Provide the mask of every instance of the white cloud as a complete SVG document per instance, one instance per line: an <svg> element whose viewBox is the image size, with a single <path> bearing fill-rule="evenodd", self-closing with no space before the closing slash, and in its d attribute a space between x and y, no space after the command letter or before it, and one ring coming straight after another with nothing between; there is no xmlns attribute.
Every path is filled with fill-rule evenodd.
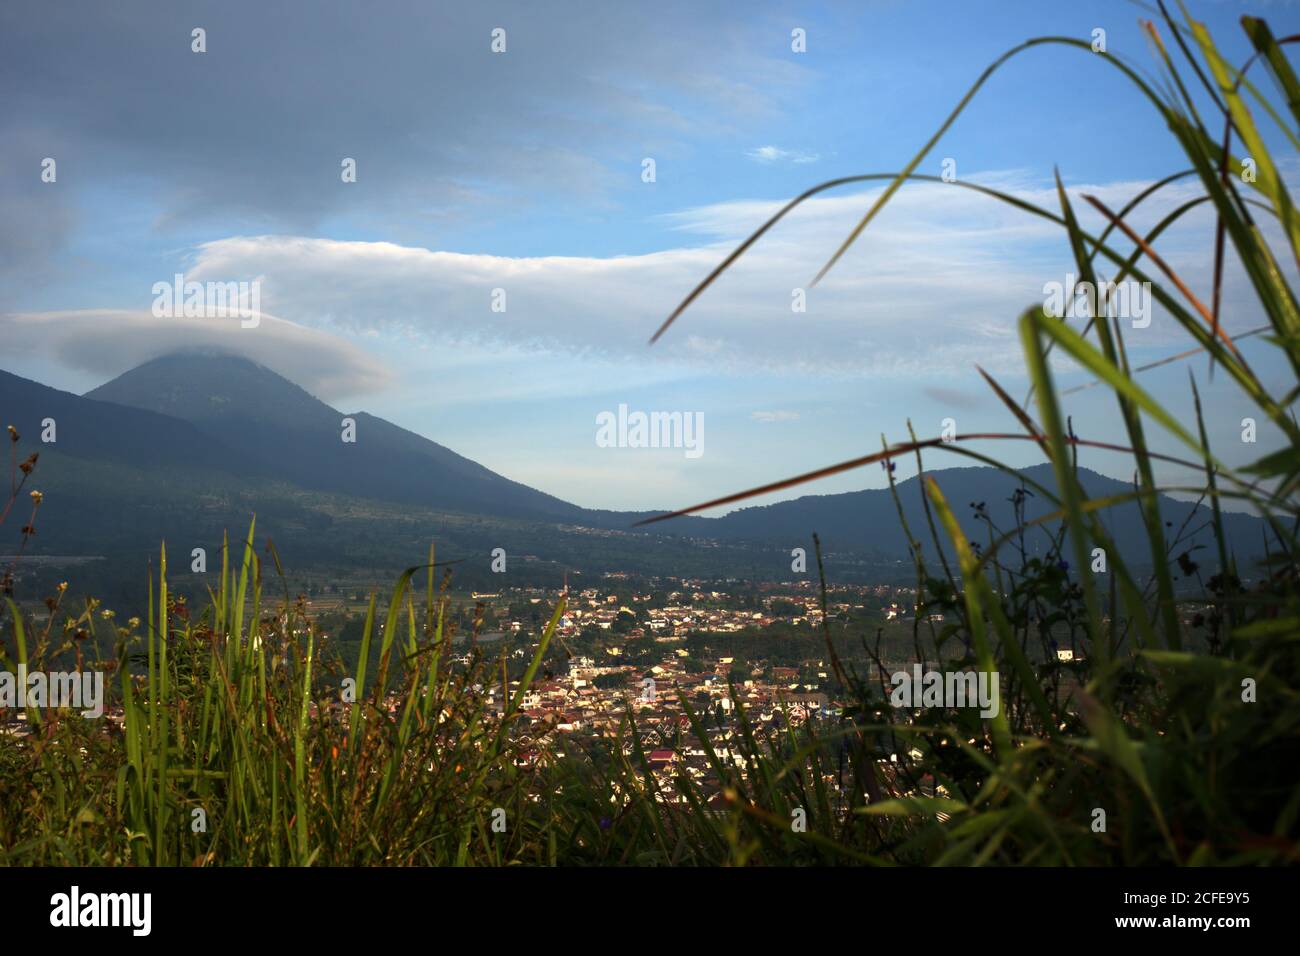
<svg viewBox="0 0 1300 956"><path fill-rule="evenodd" d="M751 419L763 423L772 423L798 420L800 416L798 412L786 410L756 410L751 413Z"/></svg>
<svg viewBox="0 0 1300 956"><path fill-rule="evenodd" d="M186 274L196 280L260 279L265 320L255 331L213 320L156 319L147 313L117 310L23 313L0 318L9 353L44 355L77 369L113 374L163 353L197 345L220 347L256 359L324 397L358 394L381 387L392 378L381 362L429 351L443 364L454 354L564 354L575 367L598 360L667 371L722 373L770 372L865 378L883 385L969 373L976 362L1000 377L1023 369L1015 321L1027 305L1043 301L1043 285L1075 270L1058 226L951 184L905 186L820 286L809 289L810 279L879 193L875 190L813 199L771 230L683 315L658 344L647 349L647 338L692 287L781 204L770 201L737 201L692 208L666 218L686 240L680 247L646 254L610 257L507 257L434 250L411 245L278 235L237 236L198 246ZM1204 298L1212 220L1207 206L1161 236L1162 253ZM1129 350L1158 357L1184 337L1158 308L1151 327L1127 336ZM1261 323L1238 269L1225 288L1224 309L1232 332ZM983 180L1051 210L1057 203L1053 188L1009 173ZM1167 189L1143 206L1133 225L1144 230L1197 191L1184 183ZM1114 183L1071 189L1095 193L1114 209L1146 184ZM807 312L792 311L792 292L806 289ZM1078 201L1085 227L1098 232L1098 217ZM504 311L493 311L495 289L505 290Z"/></svg>
<svg viewBox="0 0 1300 956"><path fill-rule="evenodd" d="M796 151L790 151L771 145L764 145L747 151L748 158L761 163L773 163L786 161L798 164L805 164L818 162L819 154Z"/></svg>
<svg viewBox="0 0 1300 956"><path fill-rule="evenodd" d="M255 360L325 400L374 392L388 384L392 375L383 364L343 338L262 313L258 326L243 329L238 318L160 318L147 311L101 309L89 310L0 314L0 337L6 344L5 358L27 356L51 359L66 366L105 376L114 376L161 355L193 349L214 349Z"/></svg>
<svg viewBox="0 0 1300 956"><path fill-rule="evenodd" d="M745 200L693 208L667 217L677 231L694 237L694 244L647 254L611 257L508 257L440 251L386 242L353 242L290 236L236 237L203 244L189 273L196 279L261 278L264 307L293 322L343 333L387 336L444 349L476 345L680 363L716 371L765 369L830 375L870 375L888 379L969 371L976 361L995 373L1020 372L1022 365L1014 323L1026 306L1043 301L1043 283L1062 280L1074 266L1059 226L973 192L943 183L904 187L820 286L809 289L809 280L868 207L878 191L815 198L798 209L764 237L700 298L652 350L646 339L686 293L780 203ZM1195 280L1203 279L1210 212L1204 208L1161 237L1166 259ZM1054 189L1013 174L983 176L983 181L1055 210ZM1134 217L1138 229L1147 227L1196 191L1188 184L1167 188ZM1164 347L1183 336L1158 309L1152 327L1128 338L1134 350ZM1249 292L1235 279L1227 288L1224 307L1235 328L1249 326ZM1114 183L1082 187L1117 209L1145 183ZM807 312L792 311L793 290L807 289ZM1085 227L1097 231L1097 217L1079 201ZM493 289L505 290L505 311L493 311Z"/></svg>

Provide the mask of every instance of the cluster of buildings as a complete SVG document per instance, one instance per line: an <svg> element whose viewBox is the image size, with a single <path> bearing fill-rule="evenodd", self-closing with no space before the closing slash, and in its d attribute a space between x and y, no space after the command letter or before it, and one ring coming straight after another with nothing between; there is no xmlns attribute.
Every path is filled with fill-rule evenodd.
<svg viewBox="0 0 1300 956"><path fill-rule="evenodd" d="M764 587L768 593L750 603L738 602L731 593L711 589L709 584L684 580L680 589L663 592L588 588L572 593L565 587L566 609L559 623L559 634L570 637L592 629L617 632L633 639L641 637L680 637L692 633L736 633L753 628L764 628L781 621L797 626L821 627L823 614L819 591L808 581ZM833 615L865 610L869 605L887 621L900 620L912 613L914 606L914 590L903 587L832 586L828 591L827 612ZM522 589L514 594L525 594L532 605L548 603L555 598L538 589ZM515 633L528 628L528 622L506 616L501 627ZM473 593L475 600L509 599L509 593ZM774 612L775 604L785 604L786 610L779 614Z"/></svg>
<svg viewBox="0 0 1300 956"><path fill-rule="evenodd" d="M800 680L800 669L791 667L753 668L753 672L737 680L732 658L723 657L703 673L687 673L677 655L670 653L654 666L603 665L585 655L572 659L567 673L531 684L523 696L517 729L530 744L525 760L561 759L566 741L603 741L610 746L621 746L623 755L635 763L645 757L665 799L676 799L676 779L681 773L692 777L705 793L715 797L719 784L708 751L721 761L743 769L746 761L737 745L742 731L734 709L743 706L750 731L761 738L768 732L799 726L811 717L832 718L840 712L824 687L828 676L821 661L812 662L814 678ZM486 706L499 718L507 707L501 687L484 688ZM515 681L507 690L512 698L519 687Z"/></svg>

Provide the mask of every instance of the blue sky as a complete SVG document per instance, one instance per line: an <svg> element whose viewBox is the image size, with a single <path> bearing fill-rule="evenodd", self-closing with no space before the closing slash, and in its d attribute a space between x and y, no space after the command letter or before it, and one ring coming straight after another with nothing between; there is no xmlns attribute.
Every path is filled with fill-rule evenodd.
<svg viewBox="0 0 1300 956"><path fill-rule="evenodd" d="M1108 54L1155 71L1137 21L1155 13L1126 2L862 2L847 4L369 4L192 4L8 3L0 18L0 249L0 368L80 393L168 349L217 344L253 357L346 411L365 409L427 436L508 476L586 506L671 509L858 455L905 436L908 417L927 436L952 416L960 432L1016 430L973 367L989 368L1019 397L1025 388L1015 317L1071 269L1060 232L945 184L907 187L795 315L789 303L870 204L873 190L844 189L808 205L771 233L652 349L645 342L669 309L740 239L790 196L834 176L896 170L913 156L991 59L1031 35L1090 36L1104 28ZM960 179L997 186L1051 206L1054 167L1074 193L1094 192L1112 206L1183 164L1153 109L1099 55L1060 48L1029 50L997 73L920 168L935 175L950 157ZM260 279L266 320L257 330L152 318L152 284L179 272L201 279ZM1142 384L1185 416L1189 366L1207 392L1212 440L1227 461L1250 461L1264 449L1239 442L1244 401L1200 359L1145 376ZM596 447L595 416L618 408L703 413L706 452ZM1278 36L1300 31L1295 3L1191 3L1233 63L1249 55L1238 17L1262 14ZM1166 257L1205 295L1211 262L1212 220L1194 215L1164 238ZM1107 441L1120 435L1112 404L1098 390L1069 399L1079 433ZM1187 347L1171 319L1161 314L1128 340L1135 365ZM1263 323L1234 267L1224 300L1227 327L1238 332ZM824 493L882 484L876 469L787 493ZM1285 375L1258 340L1246 352L1266 381ZM1134 220L1139 228L1196 191L1187 184ZM1119 459L1083 456L1096 469L1126 478ZM1011 462L1037 461L1032 448L998 446ZM39 181L42 158L57 158L57 183ZM357 182L340 182L342 158L357 160ZM191 52L192 28L206 29L207 53ZM494 288L506 290L506 312L490 310ZM489 48L496 27L507 31L504 54ZM806 53L791 51L793 29L806 31ZM655 160L655 182L642 181L644 159ZM1087 380L1062 364L1065 385Z"/></svg>

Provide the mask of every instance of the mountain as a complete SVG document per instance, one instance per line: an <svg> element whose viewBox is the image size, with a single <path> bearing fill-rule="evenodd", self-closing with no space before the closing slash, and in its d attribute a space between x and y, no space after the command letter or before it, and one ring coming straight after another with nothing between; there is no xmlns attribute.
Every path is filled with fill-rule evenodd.
<svg viewBox="0 0 1300 956"><path fill-rule="evenodd" d="M272 371L241 357L197 353L164 356L146 363L89 392L85 398L147 410L187 422L235 454L226 466L243 474L278 478L308 489L414 504L436 503L446 509L560 521L578 521L584 516L581 508L508 479L436 443L364 412L341 413ZM355 442L343 441L345 417L355 422Z"/></svg>
<svg viewBox="0 0 1300 956"><path fill-rule="evenodd" d="M922 484L914 478L897 483L898 504L888 488L804 497L771 505L739 509L714 520L712 535L724 541L796 540L818 529L825 546L840 549L865 549L886 557L908 554L908 539L898 515L900 503L909 529L923 543L926 553L933 553ZM1016 525L1012 496L1022 487L1029 493L1023 498L1024 519L1032 521L1056 510L1045 496L1032 490L1035 483L1054 495L1058 490L1052 465L1044 463L1019 470L1021 478L991 467L951 468L930 472L968 535L985 544L989 533L974 516L977 504L1001 533ZM1188 550L1209 556L1214 552L1210 508L1160 495L1159 506L1167 543L1175 555ZM1150 565L1149 545L1141 512L1135 500L1105 509L1100 518L1116 548L1137 568ZM1223 513L1224 531L1239 558L1247 563L1263 554L1264 521L1249 514ZM1079 481L1087 497L1099 498L1132 494L1135 486L1080 468ZM1048 545L1047 535L1039 529L1026 535L1029 553L1042 553Z"/></svg>
<svg viewBox="0 0 1300 956"><path fill-rule="evenodd" d="M196 547L219 550L223 532L238 539L255 513L259 540L270 537L287 566L369 571L417 562L435 539L441 556L464 560L457 579L489 583L488 555L501 547L536 581L560 580L565 572L624 571L681 575L788 579L791 548L811 546L810 534L819 533L831 579L886 580L910 575L911 553L889 489L809 496L765 506L742 508L720 518L685 517L635 530L634 523L652 513L588 510L504 477L430 440L365 412L342 413L267 368L245 359L208 352L159 357L79 397L0 371L0 418L22 431L21 453L41 452L35 483L46 495L31 556L102 555L138 574L163 539L184 558ZM969 537L982 542L989 536L973 506L1003 530L1014 524L1011 500L1021 479L992 468L956 468L933 472ZM1208 509L1162 497L1160 508L1176 553L1202 548L1195 560L1213 565ZM1131 566L1150 563L1137 504L1108 508L1104 520ZM920 483L911 478L897 487L904 518L929 555L934 552ZM1263 521L1247 514L1227 514L1224 521L1240 560L1247 562L1262 553ZM1124 494L1130 485L1084 470L1079 476L1090 496ZM1054 491L1055 479L1047 464L1025 469L1022 476ZM1032 520L1051 510L1044 495L1027 496L1024 513ZM1030 552L1046 550L1048 538L1041 528L1027 534ZM53 418L58 432L55 443L41 443L42 420ZM355 422L355 443L341 440L345 417Z"/></svg>
<svg viewBox="0 0 1300 956"><path fill-rule="evenodd" d="M334 576L373 572L375 583L385 583L392 568L418 562L436 540L439 558L460 561L456 579L468 585L500 586L500 578L489 571L490 555L500 547L511 557L512 580L559 583L567 572L619 570L703 575L723 571L746 576L763 573L749 544L698 549L684 536L709 522L699 517L648 532L630 528L647 514L584 509L501 476L428 439L361 411L346 416L263 366L218 354L181 354L148 362L82 397L0 371L0 424L13 423L22 435L20 454L41 454L31 482L45 497L23 567L59 569L74 555L108 558L93 567L79 566L76 581L100 575L92 592L103 597L121 584L110 569L138 580L166 541L173 571L189 567L192 550L202 547L215 563L225 534L238 541L256 514L259 545L270 539L290 570L321 569ZM0 531L0 555L17 549L17 520ZM41 443L41 421L55 419L56 442ZM355 420L356 443L341 441L343 418Z"/></svg>
<svg viewBox="0 0 1300 956"><path fill-rule="evenodd" d="M0 370L0 413L6 425L12 424L23 438L24 457L34 451L46 456L52 453L66 453L81 458L146 467L157 467L181 464L191 467L219 467L226 451L192 423L145 408L79 397ZM47 419L53 422L52 442L43 441Z"/></svg>

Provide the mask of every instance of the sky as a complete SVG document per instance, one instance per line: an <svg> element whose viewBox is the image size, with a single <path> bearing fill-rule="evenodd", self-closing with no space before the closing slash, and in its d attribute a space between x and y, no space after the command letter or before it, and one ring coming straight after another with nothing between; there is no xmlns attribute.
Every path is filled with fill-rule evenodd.
<svg viewBox="0 0 1300 956"><path fill-rule="evenodd" d="M1052 224L949 182L906 185L818 286L810 282L881 190L867 183L820 193L771 230L652 346L648 338L675 306L735 245L797 193L833 177L898 171L922 147L990 62L1030 36L1105 37L1106 52L1037 46L997 71L919 167L1055 209L1057 170L1089 230L1101 221L1079 197L1091 193L1115 209L1150 183L1187 166L1156 112L1107 58L1154 75L1158 67L1138 22L1159 13L1132 2L865 0L844 4L756 3L40 3L12 0L0 12L0 369L79 394L170 350L213 346L253 358L342 410L373 412L519 481L587 507L675 509L879 450L881 442L938 435L949 418L958 433L1019 430L975 369L982 366L1020 399L1028 388L1015 320L1074 269L1064 233ZM1240 439L1249 402L1201 356L1141 375L1142 386L1190 422L1189 371L1202 389L1211 443L1227 463L1254 461L1279 440L1261 423L1255 445ZM230 319L155 317L154 286L180 273L190 280L259 282L262 318L255 328ZM601 447L597 418L619 410L686 413L703 420L701 454L678 448ZM1263 15L1277 36L1300 32L1297 3L1190 3L1234 64L1250 55L1239 16ZM1214 221L1202 206L1161 237L1160 252L1204 300L1209 298ZM1104 441L1123 440L1113 398L1093 388L1067 396L1076 434ZM1125 333L1133 366L1187 349L1186 334L1157 306L1148 325ZM1238 334L1265 323L1231 252L1222 306L1225 328ZM1200 191L1187 179L1154 196L1130 221L1142 231ZM884 472L872 467L766 498L883 486ZM1240 346L1262 379L1285 392L1288 372L1260 337ZM1043 460L1024 442L970 445L1021 466ZM1300 178L1293 149L1272 129L1266 134L1289 183ZM1083 464L1128 480L1124 456L1085 452ZM1087 384L1088 376L1058 356L1054 368L1063 388ZM927 468L967 463L936 451ZM1176 443L1157 434L1154 447L1176 454ZM1280 233L1265 221L1264 232L1284 254ZM55 181L43 181L44 160L55 159Z"/></svg>

